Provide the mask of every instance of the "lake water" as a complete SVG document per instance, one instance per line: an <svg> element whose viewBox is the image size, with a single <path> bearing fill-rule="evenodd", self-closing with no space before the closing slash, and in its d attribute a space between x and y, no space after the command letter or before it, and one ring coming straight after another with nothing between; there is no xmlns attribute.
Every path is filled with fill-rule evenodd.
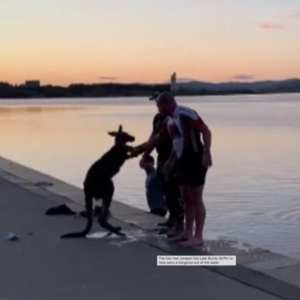
<svg viewBox="0 0 300 300"><path fill-rule="evenodd" d="M300 98L300 94L285 94L283 95L264 95L213 97L187 97L177 98L180 104L187 105L197 110L212 130L213 138L212 143L213 167L208 174L204 198L207 208L207 221L205 231L205 237L227 236L283 254L300 258ZM75 185L81 188L85 174L89 166L111 146L113 141L106 131L116 130L121 123L125 130L135 135L138 143L145 141L150 134L152 118L156 111L155 105L143 98L105 99L5 100L0 102L0 155ZM116 200L147 210L144 187L145 174L138 168L138 158L128 162L115 180L117 190L115 196Z"/></svg>

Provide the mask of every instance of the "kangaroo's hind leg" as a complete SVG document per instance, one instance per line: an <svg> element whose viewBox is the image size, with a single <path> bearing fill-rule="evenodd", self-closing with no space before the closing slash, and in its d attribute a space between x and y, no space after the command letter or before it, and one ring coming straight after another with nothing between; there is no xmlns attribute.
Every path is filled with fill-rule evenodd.
<svg viewBox="0 0 300 300"><path fill-rule="evenodd" d="M102 199L102 209L100 215L99 213L98 221L99 225L104 228L110 231L111 232L121 236L124 236L124 234L120 232L121 228L122 227L117 227L113 226L108 222L109 208L110 208L114 193L114 185L112 181L113 180L109 180L105 185L104 191Z"/></svg>

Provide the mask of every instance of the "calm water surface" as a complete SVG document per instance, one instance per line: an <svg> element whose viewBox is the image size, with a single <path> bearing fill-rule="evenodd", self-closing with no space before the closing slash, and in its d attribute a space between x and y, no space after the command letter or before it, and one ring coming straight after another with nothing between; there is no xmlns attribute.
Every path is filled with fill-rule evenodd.
<svg viewBox="0 0 300 300"><path fill-rule="evenodd" d="M213 134L212 151L214 167L208 172L205 200L207 207L206 237L224 236L237 239L284 254L300 258L300 113L300 94L285 95L210 97L197 97L177 98L180 104L187 105L197 110L211 128ZM122 123L125 130L135 135L139 144L149 137L153 115L157 112L154 104L142 98L112 99L9 100L0 102L0 132L1 136L0 155L73 184L81 188L85 173L90 165L112 145L113 139L107 135L107 131L114 130ZM115 180L117 188L115 198L120 201L147 210L144 192L145 174L140 170L137 159L127 163Z"/></svg>

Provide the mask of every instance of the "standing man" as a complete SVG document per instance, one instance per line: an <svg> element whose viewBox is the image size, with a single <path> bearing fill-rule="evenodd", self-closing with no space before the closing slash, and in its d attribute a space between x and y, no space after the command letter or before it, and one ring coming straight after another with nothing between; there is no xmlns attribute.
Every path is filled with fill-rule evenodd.
<svg viewBox="0 0 300 300"><path fill-rule="evenodd" d="M171 93L165 92L157 97L156 102L159 112L168 117L161 128L158 134L154 135L146 142L138 146L133 150L132 155L136 156L150 149L169 137L173 140L173 149L172 153L164 165L164 173L171 174L176 161L178 172L178 178L182 197L185 204L185 229L179 234L170 240L181 242L183 246L199 246L203 244L203 231L206 215L206 210L203 201L203 191L208 168L212 166L212 160L210 151L211 145L211 131L199 115L193 110L189 108L177 105L175 98ZM194 234L193 230L194 221L196 226ZM202 137L203 142L201 141L200 134Z"/></svg>
<svg viewBox="0 0 300 300"><path fill-rule="evenodd" d="M157 224L160 226L167 227L167 231L168 237L172 237L177 235L183 228L184 216L184 212L183 205L181 201L181 195L179 185L175 176L166 176L163 171L164 166L170 156L172 152L173 146L172 139L169 137L167 137L158 143L149 148L145 151L144 156L148 156L155 148L157 152L157 175L160 182L162 186L166 202L167 207L169 212L169 217L167 221L163 223ZM153 117L153 122L152 131L149 140L157 134L158 134L162 127L167 116L163 115L160 111ZM148 100L155 101L160 94L161 93L157 92Z"/></svg>

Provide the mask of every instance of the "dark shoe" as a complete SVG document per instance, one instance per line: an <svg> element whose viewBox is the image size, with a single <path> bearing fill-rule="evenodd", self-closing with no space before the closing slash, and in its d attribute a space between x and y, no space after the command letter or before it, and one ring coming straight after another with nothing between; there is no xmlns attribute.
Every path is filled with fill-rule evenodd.
<svg viewBox="0 0 300 300"><path fill-rule="evenodd" d="M160 223L157 224L157 226L162 227L167 227L169 228L174 226L175 224L175 222L173 218L169 218L167 221Z"/></svg>
<svg viewBox="0 0 300 300"><path fill-rule="evenodd" d="M172 238L178 235L184 230L184 226L183 223L177 223L176 225L167 232L167 236L168 238Z"/></svg>

